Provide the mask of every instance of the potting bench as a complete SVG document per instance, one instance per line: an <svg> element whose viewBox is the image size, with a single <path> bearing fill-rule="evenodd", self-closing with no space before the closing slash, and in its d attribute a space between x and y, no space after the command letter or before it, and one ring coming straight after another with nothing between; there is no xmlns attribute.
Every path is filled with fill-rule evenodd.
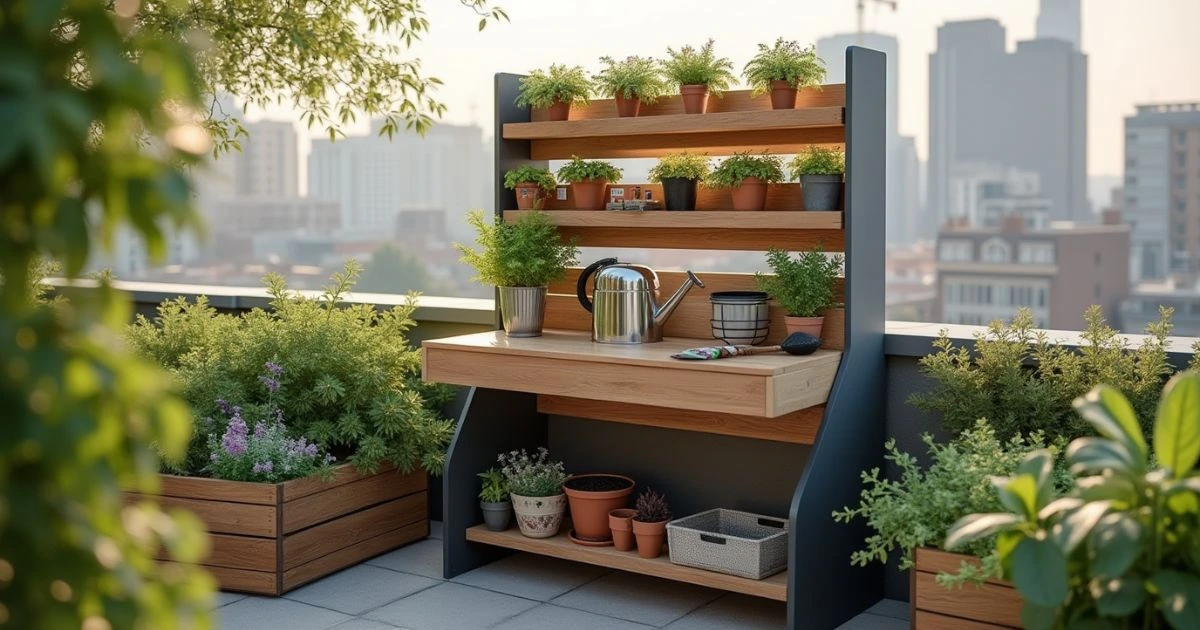
<svg viewBox="0 0 1200 630"><path fill-rule="evenodd" d="M847 83L801 92L796 110L769 110L769 99L742 91L711 99L710 114L684 115L678 97L665 98L635 118L617 118L611 99L574 108L569 121L551 122L515 105L520 76L496 75L496 220L515 221L515 195L501 186L505 171L523 163L544 166L549 159L651 157L685 149L717 156L745 150L793 154L812 144L845 146L847 161L843 212L801 212L799 184L773 185L766 212L730 212L727 192L701 189L696 212L590 212L573 210L564 188L546 207L563 234L577 237L579 246L764 251L771 247L845 252L845 282L837 288L846 305L827 314L823 349L810 356L769 355L703 362L674 361L668 355L682 348L712 344L710 292L755 289L750 274L698 273L707 286L692 291L667 323L665 342L635 346L593 344L589 339L590 315L575 302L576 269L549 289L544 337L512 340L499 331L424 342L424 375L429 380L471 387L450 451L444 478L444 572L448 578L490 562L515 549L788 602L790 628L833 628L881 599L883 582L880 568L851 568L848 558L865 537L864 527L835 524L830 513L857 500L860 471L882 465L884 433L884 271L885 57L877 51L851 47L847 52ZM666 491L678 516L717 506L789 516L789 570L761 581L672 565L665 555L652 561L608 548L574 546L564 536L542 540L523 537L516 529L492 533L480 524L477 474L494 464L497 452L546 445L575 472L618 471ZM782 314L773 309L769 344L785 337ZM664 291L674 291L683 274L660 273ZM641 184L660 200L662 187Z"/></svg>

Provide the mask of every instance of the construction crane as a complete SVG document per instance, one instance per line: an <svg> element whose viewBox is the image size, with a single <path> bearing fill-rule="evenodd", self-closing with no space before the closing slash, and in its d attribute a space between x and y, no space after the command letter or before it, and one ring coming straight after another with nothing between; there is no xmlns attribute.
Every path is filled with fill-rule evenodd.
<svg viewBox="0 0 1200 630"><path fill-rule="evenodd" d="M857 32L859 45L863 45L863 35L865 30L864 25L864 16L866 9L867 0L856 0L857 16ZM897 11L897 0L872 0L873 2L890 7L893 11Z"/></svg>

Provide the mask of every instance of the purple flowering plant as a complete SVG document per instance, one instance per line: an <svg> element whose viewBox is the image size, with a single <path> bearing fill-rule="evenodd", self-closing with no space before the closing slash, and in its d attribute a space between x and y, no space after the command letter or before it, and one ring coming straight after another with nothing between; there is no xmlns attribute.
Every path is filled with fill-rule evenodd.
<svg viewBox="0 0 1200 630"><path fill-rule="evenodd" d="M304 437L292 438L284 424L283 411L274 403L273 396L281 388L284 368L274 361L267 361L264 373L258 378L269 393L264 414L251 425L243 415L243 408L221 399L216 400L219 410L228 420L224 432L211 434L209 440L210 460L207 467L212 477L232 481L277 482L313 475L328 475L335 458Z"/></svg>

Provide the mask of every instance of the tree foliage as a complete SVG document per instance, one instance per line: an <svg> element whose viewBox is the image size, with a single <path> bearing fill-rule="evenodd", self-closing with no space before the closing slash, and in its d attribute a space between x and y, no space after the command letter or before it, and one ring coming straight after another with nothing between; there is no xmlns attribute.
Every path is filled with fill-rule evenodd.
<svg viewBox="0 0 1200 630"><path fill-rule="evenodd" d="M363 292L390 293L406 293L412 291L427 293L437 290L438 284L430 274L421 260L407 253L389 242L376 248L355 286L356 290Z"/></svg>

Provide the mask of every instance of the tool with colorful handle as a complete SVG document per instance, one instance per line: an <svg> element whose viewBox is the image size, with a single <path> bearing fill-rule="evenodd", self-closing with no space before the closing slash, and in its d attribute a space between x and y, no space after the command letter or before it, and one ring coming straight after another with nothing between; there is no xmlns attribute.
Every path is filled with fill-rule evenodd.
<svg viewBox="0 0 1200 630"><path fill-rule="evenodd" d="M781 344L772 346L732 345L705 347L687 349L672 355L672 358L684 360L710 360L742 356L749 356L783 351L793 355L806 355L811 354L819 348L820 340L810 334L797 332L789 335Z"/></svg>

